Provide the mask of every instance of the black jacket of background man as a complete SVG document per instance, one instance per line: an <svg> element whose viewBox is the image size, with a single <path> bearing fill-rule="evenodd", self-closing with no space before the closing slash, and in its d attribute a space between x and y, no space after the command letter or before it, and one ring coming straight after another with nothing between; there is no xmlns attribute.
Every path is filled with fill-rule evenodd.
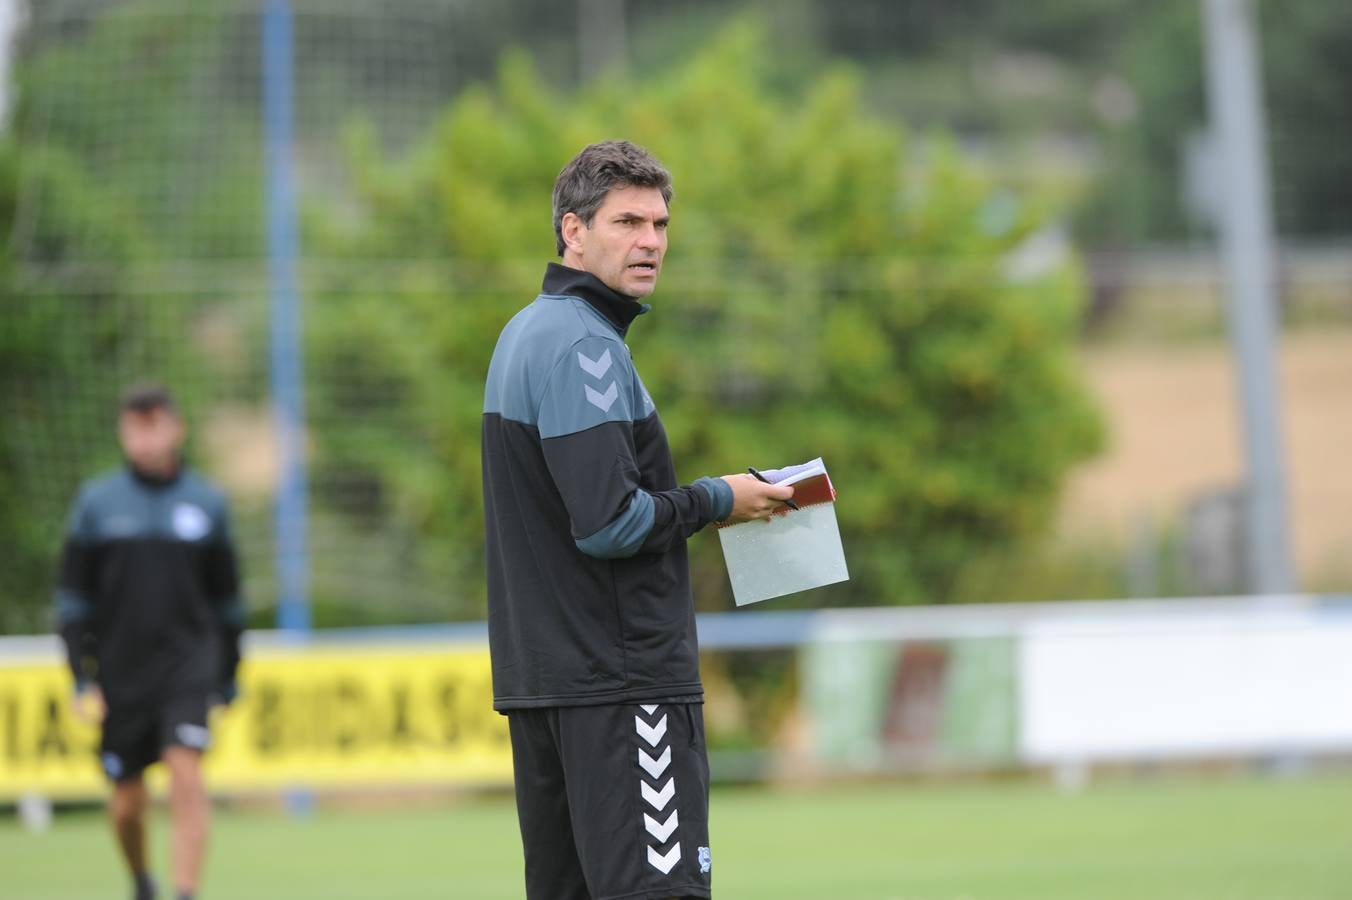
<svg viewBox="0 0 1352 900"><path fill-rule="evenodd" d="M222 693L226 700L233 691L244 619L235 554L229 530L227 505L222 493L193 472L182 469L172 478L160 479L126 468L87 483L80 489L67 529L56 599L57 622L66 644L70 667L78 683L97 682L111 708L161 703L178 692Z"/></svg>

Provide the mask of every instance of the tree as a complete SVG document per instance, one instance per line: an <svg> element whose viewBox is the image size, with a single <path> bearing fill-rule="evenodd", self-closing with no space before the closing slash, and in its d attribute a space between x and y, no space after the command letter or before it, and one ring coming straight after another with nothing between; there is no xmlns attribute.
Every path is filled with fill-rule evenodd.
<svg viewBox="0 0 1352 900"><path fill-rule="evenodd" d="M482 612L479 426L483 377L498 330L529 299L553 247L548 204L552 181L562 163L588 141L620 134L648 145L676 175L671 251L652 314L638 321L629 342L664 418L683 478L825 457L841 494L838 508L854 580L830 592L829 602L878 603L946 600L964 561L1037 535L1047 523L1064 473L1098 448L1099 419L1070 368L1068 353L1081 294L1078 269L1067 259L1021 278L1009 274L1011 254L1053 217L1044 202L992 182L941 139L911 153L902 131L861 111L857 76L842 67L826 73L804 97L779 94L770 82L771 54L756 26L743 21L684 64L642 85L604 79L572 99L554 95L520 55L506 58L496 84L466 90L406 159L383 161L368 130L352 130L352 181L358 215L343 220L312 210L310 240L327 254L386 260L328 286L314 304L307 356L313 371L341 371L344 377L311 389L317 417L341 424L316 435L315 470L356 473L365 486L348 517L410 524L409 565L444 566L465 616ZM695 546L696 587L705 605L722 606L726 581L713 540Z"/></svg>
<svg viewBox="0 0 1352 900"><path fill-rule="evenodd" d="M224 144L247 137L239 112L214 109L210 136L188 125L198 99L192 74L220 32L217 19L188 16L185 22L138 14L151 7L95 19L66 21L44 7L18 59L19 100L13 133L0 148L0 218L11 226L0 264L0 454L0 541L9 551L0 574L0 630L45 630L63 521L79 481L118 462L113 421L118 392L131 378L158 377L170 382L191 419L223 372L194 340L193 322L225 292L185 298L200 285L168 287L154 264L182 258L206 245L225 255L257 244L259 191L239 189L255 178L250 156L226 152ZM207 138L214 138L221 157L240 161L237 166L200 167ZM71 27L66 41L43 42L41 25L57 20ZM189 177L210 170L215 178Z"/></svg>
<svg viewBox="0 0 1352 900"><path fill-rule="evenodd" d="M1352 154L1348 154L1347 110L1352 107L1352 8L1339 0L1310 0L1301 4L1255 3L1276 229L1289 236L1343 236L1352 228L1352 204L1341 202L1352 179ZM1180 238L1199 226L1189 222L1183 203L1183 152L1185 138L1208 125L1202 21L1198 1L1149 7L1120 50L1121 72L1138 98L1140 114L1105 134L1106 154L1101 177L1079 217L1081 231L1088 239L1117 243Z"/></svg>
<svg viewBox="0 0 1352 900"><path fill-rule="evenodd" d="M6 564L0 568L0 631L44 629L65 512L78 479L115 459L112 424L117 385L100 373L119 370L121 361L144 351L145 321L127 301L129 272L133 261L145 253L145 237L132 220L112 213L116 206L107 189L87 177L74 159L57 149L32 147L23 156L22 173L12 144L0 146L0 219L16 222L21 184L29 194L27 202L42 204L43 215L32 218L34 232L23 235L28 254L22 265L8 254L0 258L0 397L6 398L0 434L0 542L6 549ZM87 239L98 240L106 252L95 279L72 271L71 245ZM68 479L58 483L47 477L58 468Z"/></svg>

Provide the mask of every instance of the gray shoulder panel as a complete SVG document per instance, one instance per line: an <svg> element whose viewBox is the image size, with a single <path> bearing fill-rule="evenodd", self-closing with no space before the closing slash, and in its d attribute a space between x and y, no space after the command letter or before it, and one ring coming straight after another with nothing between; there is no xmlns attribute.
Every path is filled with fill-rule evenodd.
<svg viewBox="0 0 1352 900"><path fill-rule="evenodd" d="M189 469L163 496L164 502L152 502L150 493L124 469L91 482L82 489L71 517L68 533L72 539L87 542L155 537L164 537L187 542L195 542L225 536L226 502L223 492Z"/></svg>
<svg viewBox="0 0 1352 900"><path fill-rule="evenodd" d="M90 495L92 484L86 483L81 486L67 518L66 529L66 535L68 539L80 542L93 540L95 536L92 531L90 511L91 503Z"/></svg>
<svg viewBox="0 0 1352 900"><path fill-rule="evenodd" d="M537 426L542 440L581 432L608 422L633 422L635 418L634 397L634 375L627 351L617 339L595 336L589 336L570 345L549 375L543 395L540 399Z"/></svg>
<svg viewBox="0 0 1352 900"><path fill-rule="evenodd" d="M602 366L602 350L610 349L610 366L621 361L629 369L627 351L612 327L585 302L576 298L542 295L511 319L503 330L493 355L485 386L484 413L497 413L507 419L531 426L540 425L541 409L553 373L575 358L573 346L582 344L589 360L595 360L594 371ZM605 386L600 384L598 402L605 404Z"/></svg>
<svg viewBox="0 0 1352 900"><path fill-rule="evenodd" d="M126 470L118 470L87 482L82 488L71 523L71 537L83 541L94 541L144 531L144 525L136 512L141 505L134 480Z"/></svg>

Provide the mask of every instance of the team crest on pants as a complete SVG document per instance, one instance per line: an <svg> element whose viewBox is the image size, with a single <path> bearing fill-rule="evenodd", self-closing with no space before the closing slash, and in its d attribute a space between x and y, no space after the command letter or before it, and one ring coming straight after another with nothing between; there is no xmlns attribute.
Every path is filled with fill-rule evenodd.
<svg viewBox="0 0 1352 900"><path fill-rule="evenodd" d="M711 853L709 847L698 847L698 856L699 870L701 874L706 874L710 872L711 868Z"/></svg>

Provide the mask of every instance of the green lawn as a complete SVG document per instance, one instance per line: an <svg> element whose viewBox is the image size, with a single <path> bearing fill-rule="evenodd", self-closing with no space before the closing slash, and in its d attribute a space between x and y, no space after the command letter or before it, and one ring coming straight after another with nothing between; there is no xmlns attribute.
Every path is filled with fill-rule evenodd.
<svg viewBox="0 0 1352 900"><path fill-rule="evenodd" d="M1038 784L858 785L792 790L736 789L715 791L712 827L715 886L723 899L918 900L925 898L1301 898L1352 897L1352 777L1341 775L1291 780L1161 780L1096 786L1072 795ZM321 813L301 821L258 812L220 812L205 900L235 898L357 900L412 898L513 898L521 896L518 840L511 799L491 797L435 810ZM51 832L27 834L11 818L0 825L0 896L9 900L68 900L124 897L123 881L100 817L83 814L59 816ZM162 824L155 841L163 849Z"/></svg>

